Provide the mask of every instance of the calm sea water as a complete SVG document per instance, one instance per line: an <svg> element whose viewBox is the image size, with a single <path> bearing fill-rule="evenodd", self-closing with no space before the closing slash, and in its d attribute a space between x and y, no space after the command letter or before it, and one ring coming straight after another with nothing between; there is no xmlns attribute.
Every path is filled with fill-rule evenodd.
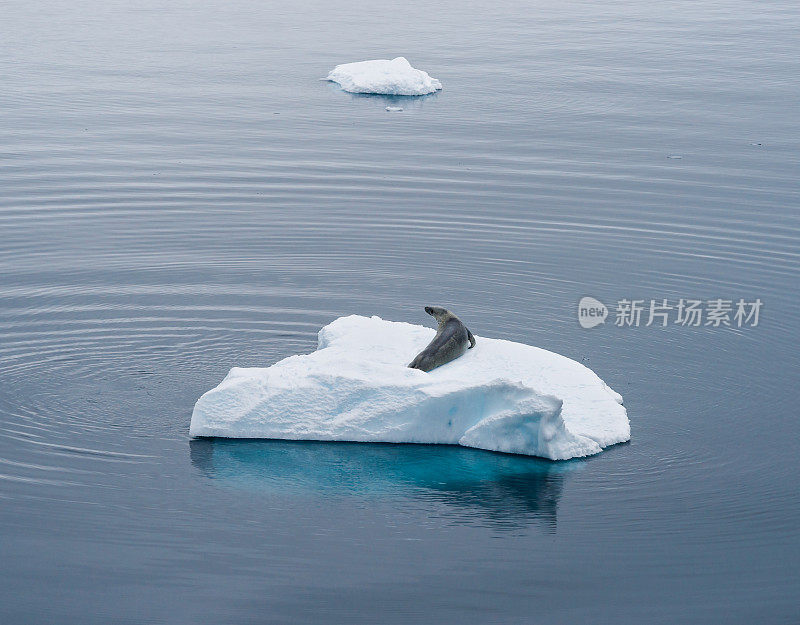
<svg viewBox="0 0 800 625"><path fill-rule="evenodd" d="M795 1L541 3L386 2L57 2L4 3L0 41L0 606L2 623L796 623L800 617L800 496L798 486L798 347L800 206L800 9ZM633 440L590 459L559 463L451 447L189 440L192 403L235 366L262 366L315 347L317 330L338 316L355 313L430 324L421 307L438 302L455 310L476 334L535 344L585 362L625 397ZM615 327L579 328L575 305L588 294L612 307L621 299L762 299L758 328ZM399 55L443 81L440 94L401 102L403 113L387 113L399 99L350 95L319 79L337 63Z"/></svg>

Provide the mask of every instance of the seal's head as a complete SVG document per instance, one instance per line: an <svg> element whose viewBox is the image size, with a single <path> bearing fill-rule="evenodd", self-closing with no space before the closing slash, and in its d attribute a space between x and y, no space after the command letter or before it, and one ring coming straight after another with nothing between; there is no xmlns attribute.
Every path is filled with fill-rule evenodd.
<svg viewBox="0 0 800 625"><path fill-rule="evenodd" d="M443 323L450 319L455 317L451 312L446 309L442 307L434 306L426 306L424 310L428 314L432 316L436 319L439 324Z"/></svg>

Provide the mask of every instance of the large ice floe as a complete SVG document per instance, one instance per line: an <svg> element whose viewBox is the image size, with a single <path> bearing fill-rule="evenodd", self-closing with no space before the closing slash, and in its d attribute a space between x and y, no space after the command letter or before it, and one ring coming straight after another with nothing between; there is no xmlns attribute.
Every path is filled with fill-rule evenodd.
<svg viewBox="0 0 800 625"><path fill-rule="evenodd" d="M539 456L559 460L596 454L607 446L630 439L630 426L621 397L589 369L575 361L540 348L505 340L476 337L476 346L457 359L428 373L406 366L432 339L436 331L428 327L353 315L337 319L319 331L317 350L310 354L290 356L267 368L233 368L218 386L204 394L195 404L190 427L191 436L307 440L456 444L495 451Z"/></svg>
<svg viewBox="0 0 800 625"><path fill-rule="evenodd" d="M427 72L413 68L403 56L390 60L371 60L337 65L328 75L326 80L338 83L344 91L356 93L394 95L403 96L416 96L430 94L443 88L440 81L431 77Z"/></svg>

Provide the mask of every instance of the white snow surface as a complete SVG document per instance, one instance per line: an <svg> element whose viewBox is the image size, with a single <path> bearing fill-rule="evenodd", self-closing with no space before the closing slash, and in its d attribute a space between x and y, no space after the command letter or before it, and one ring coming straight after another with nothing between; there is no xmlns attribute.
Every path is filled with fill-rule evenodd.
<svg viewBox="0 0 800 625"><path fill-rule="evenodd" d="M427 72L413 68L403 56L390 60L371 60L337 65L328 75L326 80L338 83L345 92L409 96L427 95L443 88L441 82L431 77Z"/></svg>
<svg viewBox="0 0 800 625"><path fill-rule="evenodd" d="M406 366L432 339L436 331L428 327L354 315L337 319L319 331L317 350L310 354L290 356L267 368L233 368L218 386L204 394L195 404L190 427L191 436L309 440L456 444L495 451L538 456L558 460L597 454L604 447L630 439L630 426L621 396L608 387L596 374L578 362L540 348L514 342L476 336L476 346L457 359L428 373Z"/></svg>

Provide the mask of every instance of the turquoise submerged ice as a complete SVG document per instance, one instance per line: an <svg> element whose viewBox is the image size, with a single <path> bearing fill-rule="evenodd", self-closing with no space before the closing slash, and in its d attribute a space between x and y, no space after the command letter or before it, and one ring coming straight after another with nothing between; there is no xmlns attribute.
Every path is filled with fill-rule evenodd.
<svg viewBox="0 0 800 625"><path fill-rule="evenodd" d="M190 428L192 436L309 440L455 444L496 451L539 456L555 460L592 455L613 444L630 440L630 426L621 396L609 388L596 374L578 362L539 348L503 340L476 337L477 345L459 358L428 373L406 367L408 362L431 341L435 333L433 328L354 315L338 319L319 330L317 350L310 354L291 356L267 368L234 368L218 386L204 394L195 405Z"/></svg>
<svg viewBox="0 0 800 625"><path fill-rule="evenodd" d="M328 74L327 80L338 83L343 90L354 93L377 94L405 96L416 96L430 94L443 88L440 81L431 77L424 71L413 68L403 56L390 60L374 60L350 63L338 65Z"/></svg>

